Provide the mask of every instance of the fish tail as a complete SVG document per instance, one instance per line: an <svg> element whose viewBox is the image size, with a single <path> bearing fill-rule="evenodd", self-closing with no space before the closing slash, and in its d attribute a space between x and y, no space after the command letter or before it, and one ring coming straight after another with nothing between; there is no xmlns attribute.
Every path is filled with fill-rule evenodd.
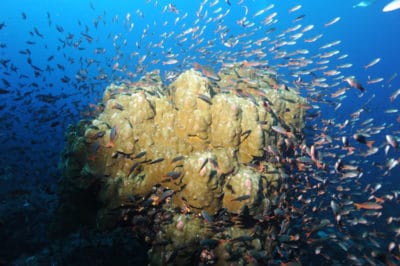
<svg viewBox="0 0 400 266"><path fill-rule="evenodd" d="M350 155L354 153L355 147L348 147L348 151L347 155Z"/></svg>
<svg viewBox="0 0 400 266"><path fill-rule="evenodd" d="M323 163L319 161L316 161L316 165L318 169L325 169L325 166L327 166Z"/></svg>
<svg viewBox="0 0 400 266"><path fill-rule="evenodd" d="M286 135L289 139L295 139L295 137L294 133L293 133L289 131L288 132L287 130Z"/></svg>
<svg viewBox="0 0 400 266"><path fill-rule="evenodd" d="M370 148L372 148L372 146L375 141L367 141L367 146Z"/></svg>

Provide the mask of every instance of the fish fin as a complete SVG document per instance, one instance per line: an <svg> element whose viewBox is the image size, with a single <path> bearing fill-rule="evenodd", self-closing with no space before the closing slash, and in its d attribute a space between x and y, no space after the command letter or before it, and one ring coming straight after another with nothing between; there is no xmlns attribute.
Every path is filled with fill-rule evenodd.
<svg viewBox="0 0 400 266"><path fill-rule="evenodd" d="M374 198L376 203L381 204L385 202L385 200L381 197L377 197L375 196Z"/></svg>
<svg viewBox="0 0 400 266"><path fill-rule="evenodd" d="M297 170L300 171L305 171L305 165L303 163L299 162L297 162L296 166L297 164Z"/></svg>

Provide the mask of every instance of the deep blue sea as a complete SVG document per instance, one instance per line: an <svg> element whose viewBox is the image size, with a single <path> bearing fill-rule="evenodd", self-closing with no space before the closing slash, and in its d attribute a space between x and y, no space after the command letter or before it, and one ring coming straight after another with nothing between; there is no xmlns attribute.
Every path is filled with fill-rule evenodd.
<svg viewBox="0 0 400 266"><path fill-rule="evenodd" d="M347 137L356 151L342 160L363 170L361 176L348 186L354 191L346 195L355 202L375 202L376 197L382 199L380 212L367 216L368 224L359 223L345 232L340 232L343 241L357 234L357 252L347 251L336 260L356 264L395 265L400 263L400 165L400 147L396 148L387 141L388 135L400 145L400 97L395 94L400 88L400 10L381 12L389 0L378 0L365 7L354 7L360 0L308 0L268 1L264 0L138 1L19 0L15 1L3 1L0 11L0 190L0 235L6 237L0 240L0 253L0 265L22 264L39 253L52 242L44 236L57 202L57 187L62 176L59 168L61 153L65 144L65 133L69 125L90 117L93 105L101 101L104 90L111 82L136 81L147 72L158 69L163 77L192 68L194 63L212 67L217 71L226 63L249 61L268 61L267 66L277 68L279 78L292 87L301 77L302 86L299 91L315 108L311 112L317 116L307 119L308 126L315 128L306 132L309 146L323 133L332 138L332 145L342 145L342 138ZM322 211L309 211L320 218L335 221L329 198L341 204L338 187L346 184L331 184L324 199L315 201ZM322 244L303 247L301 263L308 266L307 260L320 256L329 262L333 259L316 250ZM377 150L371 155L365 155L369 150L366 145L355 140L352 135L362 132ZM295 70L290 67L291 57L312 60L310 64ZM336 160L326 154L326 161L331 167L322 177L328 179L335 175L334 166ZM345 77L354 77L365 89L364 93L345 82ZM347 151L328 148L324 151L321 147L320 153L338 152L343 155ZM332 93L347 87L346 93L338 97L332 97ZM336 76L323 73L330 70L341 71ZM322 81L327 87L316 84L316 78L327 78ZM265 52L265 57L257 58L256 49ZM277 58L276 49L286 53L282 58ZM270 5L274 6L259 15L255 14ZM301 49L308 50L302 54L290 55ZM342 130L338 129L347 119L349 123ZM364 212L360 211L352 216L364 217ZM265 23L267 17L275 13L270 22ZM307 70L307 74L298 74L296 70ZM276 265L285 262L277 257ZM254 44L265 36L269 39ZM291 11L297 4L302 7ZM331 57L325 52L335 52ZM376 58L376 63L366 68ZM310 25L314 26L308 30L303 30ZM315 69L324 65L326 69ZM377 243L371 246L371 239ZM343 215L342 220L350 219Z"/></svg>

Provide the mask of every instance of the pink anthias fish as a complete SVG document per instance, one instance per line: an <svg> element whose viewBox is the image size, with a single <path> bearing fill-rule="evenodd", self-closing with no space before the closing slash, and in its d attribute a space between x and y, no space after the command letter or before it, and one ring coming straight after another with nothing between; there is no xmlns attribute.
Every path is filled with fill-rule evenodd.
<svg viewBox="0 0 400 266"><path fill-rule="evenodd" d="M365 88L355 79L351 77L347 78L345 78L344 81L346 81L351 87L356 88L362 92L366 91L365 90Z"/></svg>

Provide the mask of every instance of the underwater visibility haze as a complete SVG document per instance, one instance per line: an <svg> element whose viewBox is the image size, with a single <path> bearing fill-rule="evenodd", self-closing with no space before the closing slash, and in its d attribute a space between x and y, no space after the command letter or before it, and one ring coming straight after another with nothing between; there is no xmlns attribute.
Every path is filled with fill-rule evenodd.
<svg viewBox="0 0 400 266"><path fill-rule="evenodd" d="M0 242L0 265L323 265L400 265L400 42L400 1L290 0L286 1L238 0L167 1L161 0L125 1L34 1L23 0L3 3L0 12Z"/></svg>

